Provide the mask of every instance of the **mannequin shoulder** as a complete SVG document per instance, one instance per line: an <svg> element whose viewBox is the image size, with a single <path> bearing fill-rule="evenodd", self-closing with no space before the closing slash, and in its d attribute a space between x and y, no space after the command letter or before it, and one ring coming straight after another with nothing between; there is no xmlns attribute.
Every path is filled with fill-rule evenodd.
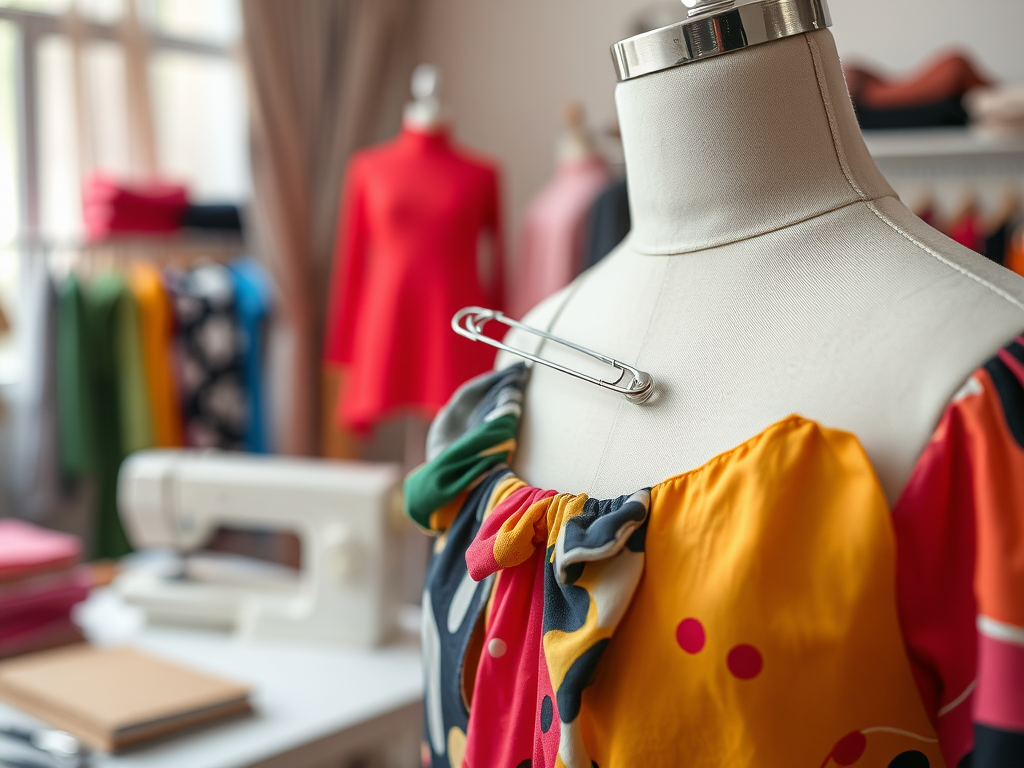
<svg viewBox="0 0 1024 768"><path fill-rule="evenodd" d="M922 280L922 287L927 286L924 278L945 272L949 283L954 286L959 297L957 303L980 301L979 309L996 314L1007 314L1010 322L1018 324L1017 331L1024 327L1024 278L980 255L952 241L913 215L903 206L890 198L872 202L869 207L883 225L889 229L890 249L893 255L905 263L908 281ZM931 279L932 289L940 293L945 287Z"/></svg>
<svg viewBox="0 0 1024 768"><path fill-rule="evenodd" d="M498 161L483 153L459 145L453 147L451 157L469 172L477 175L486 181L492 182L497 180L500 176L500 165Z"/></svg>
<svg viewBox="0 0 1024 768"><path fill-rule="evenodd" d="M364 183L368 176L377 175L394 165L394 160L396 153L393 143L385 143L367 147L357 150L351 154L346 165L345 174L349 184Z"/></svg>
<svg viewBox="0 0 1024 768"><path fill-rule="evenodd" d="M379 162L389 158L401 152L401 147L397 139L392 139L356 149L350 156L349 161L349 165L364 165L370 163Z"/></svg>

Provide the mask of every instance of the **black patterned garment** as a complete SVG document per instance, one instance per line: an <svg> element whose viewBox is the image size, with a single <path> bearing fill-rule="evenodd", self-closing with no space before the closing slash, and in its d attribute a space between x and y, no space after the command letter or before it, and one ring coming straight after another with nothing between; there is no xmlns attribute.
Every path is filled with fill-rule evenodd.
<svg viewBox="0 0 1024 768"><path fill-rule="evenodd" d="M186 443L194 447L244 450L249 416L248 399L243 372L245 343L240 331L233 277L227 268L218 264L209 264L169 276L177 319L176 344Z"/></svg>

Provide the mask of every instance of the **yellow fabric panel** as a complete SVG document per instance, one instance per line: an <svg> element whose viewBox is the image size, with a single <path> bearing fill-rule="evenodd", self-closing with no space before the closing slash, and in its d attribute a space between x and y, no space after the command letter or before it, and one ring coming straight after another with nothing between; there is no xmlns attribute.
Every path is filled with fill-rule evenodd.
<svg viewBox="0 0 1024 768"><path fill-rule="evenodd" d="M130 286L138 308L144 365L156 446L166 448L184 446L183 419L177 385L172 365L172 343L174 328L173 310L164 287L160 271L155 265L140 261L132 264L130 271Z"/></svg>
<svg viewBox="0 0 1024 768"><path fill-rule="evenodd" d="M510 439L489 448L479 453L480 456L487 456L504 453L508 454L510 459L516 448L516 439Z"/></svg>
<svg viewBox="0 0 1024 768"><path fill-rule="evenodd" d="M944 765L906 658L897 617L894 589L894 541L887 505L869 461L855 437L792 416L704 466L654 486L645 550L647 562L633 601L606 650L592 685L584 692L582 718L587 751L599 766L691 766L695 768L778 768L837 765L828 756L846 734L863 730L866 743L857 767L884 766L903 750L924 751L934 768ZM703 629L683 636L680 624Z"/></svg>
<svg viewBox="0 0 1024 768"><path fill-rule="evenodd" d="M541 527L540 534L543 538L543 528L537 524L544 521L552 499L548 497L532 504L520 514L512 516L503 523L493 543L493 555L496 563L502 568L513 567L526 561L536 550L537 546L535 541L538 527Z"/></svg>
<svg viewBox="0 0 1024 768"><path fill-rule="evenodd" d="M510 495L521 488L525 487L525 483L513 474L509 473L505 478L497 482L488 500L483 515L483 519L486 519L494 509L498 505Z"/></svg>
<svg viewBox="0 0 1024 768"><path fill-rule="evenodd" d="M569 494L560 494L551 498L551 502L547 509L547 547L553 546L556 542L564 523L582 513L585 505L589 498L586 494L575 495Z"/></svg>
<svg viewBox="0 0 1024 768"><path fill-rule="evenodd" d="M449 503L435 511L431 514L429 523L430 527L423 530L427 533L432 535L439 531L446 531L450 528L464 503L468 494L463 492Z"/></svg>

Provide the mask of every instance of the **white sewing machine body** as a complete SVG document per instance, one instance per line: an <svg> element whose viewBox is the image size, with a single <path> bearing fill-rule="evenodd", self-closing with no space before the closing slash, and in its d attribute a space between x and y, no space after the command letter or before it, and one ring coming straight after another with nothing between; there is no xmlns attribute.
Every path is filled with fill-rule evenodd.
<svg viewBox="0 0 1024 768"><path fill-rule="evenodd" d="M129 539L137 550L172 547L186 557L207 543L219 527L295 533L301 543L301 569L296 573L284 568L251 566L223 568L199 555L174 563L130 568L114 582L126 601L142 608L151 622L195 625L232 629L241 635L336 642L367 646L382 643L396 626L403 522L399 502L400 471L397 465L268 457L199 451L155 450L135 453L123 463L118 480L118 509Z"/></svg>

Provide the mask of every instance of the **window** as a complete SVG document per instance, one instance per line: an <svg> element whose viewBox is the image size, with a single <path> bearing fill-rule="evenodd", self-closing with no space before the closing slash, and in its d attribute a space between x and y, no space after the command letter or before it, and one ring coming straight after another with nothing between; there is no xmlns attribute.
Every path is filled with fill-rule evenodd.
<svg viewBox="0 0 1024 768"><path fill-rule="evenodd" d="M245 136L243 86L238 68L233 61L165 50L154 55L150 63L158 162L162 172L171 178L189 180L192 195L202 199L233 200L246 196L250 185L248 160L238 136Z"/></svg>
<svg viewBox="0 0 1024 768"><path fill-rule="evenodd" d="M156 176L186 184L194 201L245 202L250 191L244 82L235 49L240 32L239 0L0 0L0 303L16 328L25 265L49 254L75 248L83 236L81 182L90 172L104 171L120 179ZM0 338L0 385L18 379L19 352L11 338ZM143 106L133 109L133 98Z"/></svg>

